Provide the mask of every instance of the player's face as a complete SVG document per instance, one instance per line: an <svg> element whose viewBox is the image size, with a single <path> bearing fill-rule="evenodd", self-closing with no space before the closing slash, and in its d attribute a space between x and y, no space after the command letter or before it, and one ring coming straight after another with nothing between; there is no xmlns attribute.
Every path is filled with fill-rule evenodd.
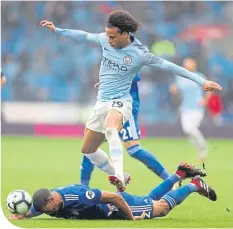
<svg viewBox="0 0 233 229"><path fill-rule="evenodd" d="M43 212L53 213L58 212L62 205L62 201L58 201L53 198L50 198L46 206L43 207Z"/></svg>
<svg viewBox="0 0 233 229"><path fill-rule="evenodd" d="M124 47L126 42L127 42L127 34L123 33L120 33L118 29L116 28L107 28L106 26L106 34L109 39L108 40L109 44L114 48L120 48Z"/></svg>
<svg viewBox="0 0 233 229"><path fill-rule="evenodd" d="M197 67L196 61L194 59L188 58L184 60L183 63L184 68L185 68L190 71L193 72L195 72Z"/></svg>

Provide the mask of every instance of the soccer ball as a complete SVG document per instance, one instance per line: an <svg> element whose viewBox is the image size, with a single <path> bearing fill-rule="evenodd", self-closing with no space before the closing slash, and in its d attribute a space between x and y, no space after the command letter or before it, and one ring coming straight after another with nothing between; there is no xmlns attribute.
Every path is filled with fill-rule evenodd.
<svg viewBox="0 0 233 229"><path fill-rule="evenodd" d="M13 190L7 197L6 202L8 210L12 213L17 213L22 215L26 214L31 206L32 202L32 198L26 191L22 190Z"/></svg>

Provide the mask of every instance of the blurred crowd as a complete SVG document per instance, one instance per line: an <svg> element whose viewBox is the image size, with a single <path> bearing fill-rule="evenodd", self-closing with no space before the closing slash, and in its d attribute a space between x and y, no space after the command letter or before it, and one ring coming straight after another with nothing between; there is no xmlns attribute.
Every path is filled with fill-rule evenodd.
<svg viewBox="0 0 233 229"><path fill-rule="evenodd" d="M104 32L105 23L108 13L115 9L125 9L131 12L142 24L142 29L138 32L137 37L150 48L153 53L181 65L184 57L193 57L197 60L200 71L206 74L207 78L214 79L222 85L225 90L221 93L224 103L226 120L233 111L233 57L232 40L226 37L232 38L233 18L233 3L229 2L125 2L116 1L96 2L81 1L60 2L5 2L1 2L2 22L2 40L1 47L2 67L8 81L2 92L2 100L7 101L57 101L61 102L74 101L81 103L92 103L95 99L96 92L92 87L98 80L98 73L101 55L100 47L88 44L78 44L68 39L61 38L38 26L40 20L46 19L54 22L56 27L78 29L93 32ZM142 70L142 79L140 85L142 121L151 122L174 122L175 108L169 92L169 86L172 81L173 77L152 68L147 67ZM208 36L202 32L206 28L200 26L216 26L221 38Z"/></svg>

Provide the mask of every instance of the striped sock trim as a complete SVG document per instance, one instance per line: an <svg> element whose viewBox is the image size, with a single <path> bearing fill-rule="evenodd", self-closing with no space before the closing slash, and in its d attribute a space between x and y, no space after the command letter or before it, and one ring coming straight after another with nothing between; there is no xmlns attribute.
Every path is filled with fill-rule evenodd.
<svg viewBox="0 0 233 229"><path fill-rule="evenodd" d="M166 195L163 197L161 198L164 199L168 204L171 210L172 209L176 206L176 201L171 197L167 195Z"/></svg>
<svg viewBox="0 0 233 229"><path fill-rule="evenodd" d="M133 146L127 149L129 155L132 155L141 149L140 145L136 145L134 146Z"/></svg>

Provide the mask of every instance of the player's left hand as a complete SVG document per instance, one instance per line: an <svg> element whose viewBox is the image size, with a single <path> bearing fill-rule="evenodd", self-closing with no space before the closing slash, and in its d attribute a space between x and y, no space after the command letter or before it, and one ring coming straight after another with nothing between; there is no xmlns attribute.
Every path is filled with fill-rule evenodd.
<svg viewBox="0 0 233 229"><path fill-rule="evenodd" d="M202 84L202 88L206 91L221 90L222 90L222 87L217 83L213 81L207 81L209 80L205 81L203 85Z"/></svg>
<svg viewBox="0 0 233 229"><path fill-rule="evenodd" d="M10 220L14 220L25 219L25 216L24 215L16 214L11 214L8 219Z"/></svg>

